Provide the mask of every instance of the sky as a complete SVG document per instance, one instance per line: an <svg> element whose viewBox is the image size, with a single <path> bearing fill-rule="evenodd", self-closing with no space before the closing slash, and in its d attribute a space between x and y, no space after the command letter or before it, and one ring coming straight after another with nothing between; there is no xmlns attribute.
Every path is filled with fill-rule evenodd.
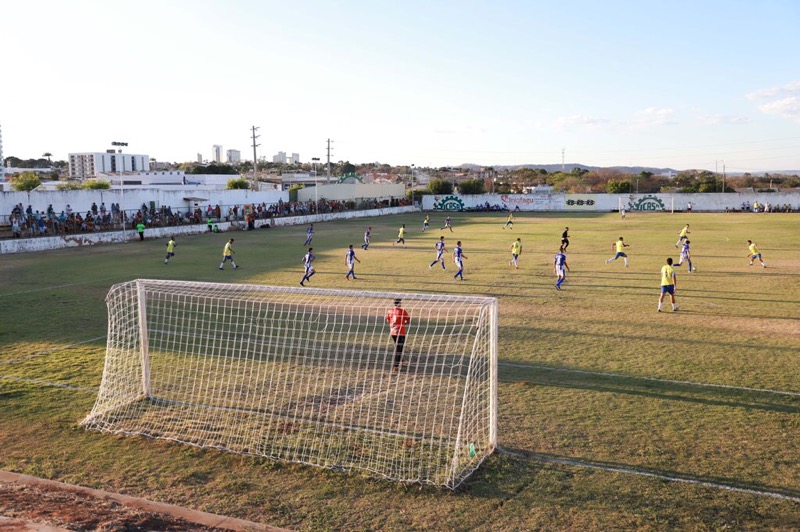
<svg viewBox="0 0 800 532"><path fill-rule="evenodd" d="M301 162L326 158L327 139L331 139L331 161L422 166L548 164L571 163L598 166L639 166L743 172L800 170L800 56L796 38L800 20L798 0L609 0L445 1L305 0L294 2L231 0L69 0L0 1L0 120L4 157L36 158L47 152L62 160L71 152L105 151L113 141L128 142L127 153L147 154L159 161L181 162L212 158L212 145L241 151L243 159L252 159L251 126L259 126L258 156L270 158L279 151L300 153Z"/></svg>

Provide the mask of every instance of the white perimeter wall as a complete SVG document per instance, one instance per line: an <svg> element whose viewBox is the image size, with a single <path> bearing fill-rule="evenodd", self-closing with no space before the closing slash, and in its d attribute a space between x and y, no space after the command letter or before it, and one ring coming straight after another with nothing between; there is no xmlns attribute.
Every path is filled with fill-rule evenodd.
<svg viewBox="0 0 800 532"><path fill-rule="evenodd" d="M117 243L138 240L138 233L132 229L125 231L104 232L32 238L10 239L0 240L0 254L55 250L70 247L87 246L105 243ZM411 206L330 213L315 215L287 217L259 220L255 222L256 229L270 223L272 227L277 227L331 221L341 219L351 219L414 212L418 209ZM145 239L165 238L171 235L179 235L203 233L208 231L206 223L181 226L150 229L145 229ZM226 222L217 224L222 232L243 230L246 226L243 222Z"/></svg>
<svg viewBox="0 0 800 532"><path fill-rule="evenodd" d="M298 190L298 201L314 201L318 198L324 198L328 200L349 200L367 198L373 199L405 198L405 186L402 184L376 184L346 183L345 184L319 185L312 187L308 187Z"/></svg>
<svg viewBox="0 0 800 532"><path fill-rule="evenodd" d="M768 193L748 192L744 193L676 194L668 193L640 194L567 194L563 193L543 194L425 195L422 202L424 210L455 210L475 208L488 202L492 206L499 205L514 210L518 207L523 211L585 211L606 212L617 210L623 204L628 211L669 211L673 210L685 211L690 201L694 211L724 211L728 209L741 209L743 202L778 205L790 204L794 211L800 212L800 192L790 192Z"/></svg>
<svg viewBox="0 0 800 532"><path fill-rule="evenodd" d="M287 202L289 197L287 192L276 190L253 191L249 190L213 190L197 187L182 187L181 190L168 190L156 188L93 190L12 192L0 192L0 215L9 216L15 204L22 203L25 209L29 203L34 211L46 212L48 205L52 204L58 214L69 204L75 212L87 212L94 201L98 207L104 202L109 210L111 203L119 203L123 210L136 210L145 202L149 208L151 200L155 202L156 207L169 206L174 210L186 211L196 203L200 208L209 205L241 205L253 203L276 203L280 200ZM203 198L207 201L187 201L183 198Z"/></svg>

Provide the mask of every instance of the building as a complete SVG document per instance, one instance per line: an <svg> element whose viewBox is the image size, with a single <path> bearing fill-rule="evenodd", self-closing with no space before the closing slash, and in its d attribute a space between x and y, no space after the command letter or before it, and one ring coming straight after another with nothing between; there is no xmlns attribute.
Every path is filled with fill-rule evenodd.
<svg viewBox="0 0 800 532"><path fill-rule="evenodd" d="M235 150L231 149L232 150L227 150L226 154L228 163L237 163L241 162L241 153L239 150Z"/></svg>
<svg viewBox="0 0 800 532"><path fill-rule="evenodd" d="M273 157L273 163L286 164L300 164L300 158L299 153L292 153L290 157L287 157L286 152L280 151L275 155Z"/></svg>
<svg viewBox="0 0 800 532"><path fill-rule="evenodd" d="M202 164L203 160L202 155L201 153L197 153L196 160L196 161L198 164Z"/></svg>
<svg viewBox="0 0 800 532"><path fill-rule="evenodd" d="M107 175L131 172L145 172L149 170L149 156L144 154L128 154L118 153L113 150L108 150L104 153L99 152L73 153L68 154L69 177L81 179L95 178Z"/></svg>
<svg viewBox="0 0 800 532"><path fill-rule="evenodd" d="M222 161L222 145L213 145L212 152L212 161L217 163L221 163Z"/></svg>

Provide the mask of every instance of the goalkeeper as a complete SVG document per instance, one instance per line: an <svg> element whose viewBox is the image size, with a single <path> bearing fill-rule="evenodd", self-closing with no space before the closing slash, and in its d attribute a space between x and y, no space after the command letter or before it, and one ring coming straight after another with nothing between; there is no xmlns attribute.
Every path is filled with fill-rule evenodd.
<svg viewBox="0 0 800 532"><path fill-rule="evenodd" d="M393 308L388 309L386 313L386 319L390 327L390 335L395 344L395 351L394 356L393 371L398 371L401 364L406 334L406 327L410 322L410 317L407 311L401 307L402 299L395 299Z"/></svg>

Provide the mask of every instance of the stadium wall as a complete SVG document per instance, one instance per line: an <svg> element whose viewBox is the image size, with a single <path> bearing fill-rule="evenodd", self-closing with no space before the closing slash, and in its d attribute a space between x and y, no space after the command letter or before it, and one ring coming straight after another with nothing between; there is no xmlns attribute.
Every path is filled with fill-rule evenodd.
<svg viewBox="0 0 800 532"><path fill-rule="evenodd" d="M46 251L74 247L111 243L118 243L138 240L138 233L132 229L124 231L116 231L62 235L57 236L0 240L0 254ZM415 212L419 209L412 206L404 206L354 211L349 211L302 216L282 217L254 221L257 229L265 226L278 227L330 221L342 219L350 219ZM197 234L208 232L207 225L203 223L190 225L145 229L145 239L164 238L173 235ZM247 227L244 222L224 222L216 224L221 232L243 230Z"/></svg>
<svg viewBox="0 0 800 532"><path fill-rule="evenodd" d="M569 212L606 212L617 211L623 205L628 212L661 212L686 211L690 202L693 211L720 212L743 209L743 204L766 203L773 205L791 205L794 212L800 212L800 191L767 193L753 192L689 194L673 193L631 194L577 194L555 193L463 195L424 195L422 203L424 210L474 210L485 208L487 203L493 208L500 207L512 210L528 211Z"/></svg>
<svg viewBox="0 0 800 532"><path fill-rule="evenodd" d="M273 190L256 191L250 190L216 190L199 187L184 186L179 190L172 190L157 188L116 189L98 190L44 191L18 192L0 192L0 214L9 215L16 204L22 203L24 208L31 204L33 211L45 212L51 203L58 214L69 204L75 212L84 213L90 209L93 202L99 207L104 202L109 210L111 203L119 203L123 210L135 210L140 208L143 203L149 206L153 201L156 207L169 206L174 210L186 211L191 208L212 205L240 205L263 202L267 204L278 203L280 199L286 203L289 199L288 192Z"/></svg>
<svg viewBox="0 0 800 532"><path fill-rule="evenodd" d="M298 190L298 201L314 201L318 199L334 200L375 199L405 198L405 184L377 184L343 183L327 185L325 184L320 184L314 187L308 187Z"/></svg>

